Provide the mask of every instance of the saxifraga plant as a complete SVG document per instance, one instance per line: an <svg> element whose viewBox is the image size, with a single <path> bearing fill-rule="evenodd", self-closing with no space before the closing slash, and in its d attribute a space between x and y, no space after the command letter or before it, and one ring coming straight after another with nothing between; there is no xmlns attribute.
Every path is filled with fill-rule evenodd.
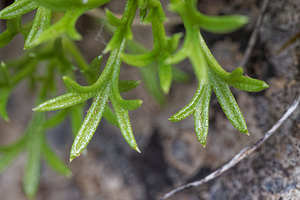
<svg viewBox="0 0 300 200"><path fill-rule="evenodd" d="M260 91L268 87L267 83L243 75L243 70L239 67L230 73L224 70L214 58L200 33L200 29L214 33L227 33L241 28L248 22L248 18L240 15L220 16L210 16L200 13L197 9L197 0L170 0L169 9L179 14L186 30L185 35L177 34L166 36L164 25L166 18L160 0L127 0L122 18L118 18L110 11L106 9L106 18L99 19L105 28L112 33L112 38L98 57L88 64L72 40L81 40L81 35L75 30L75 25L79 17L92 9L100 7L110 0L15 0L15 2L0 11L0 19L6 20L6 30L0 34L0 47L6 46L17 34L22 34L25 40L24 47L25 51L20 58L9 61L1 61L0 88L0 114L4 120L9 120L6 110L6 105L9 97L14 88L23 80L29 79L33 86L38 85L39 92L31 121L23 137L13 144L0 147L0 172L4 170L20 152L27 151L28 157L24 173L23 183L25 194L30 197L34 196L37 190L39 181L40 165L42 157L55 171L66 176L70 176L71 172L48 145L45 134L48 129L59 124L69 115L71 119L72 128L74 139L70 154L70 161L79 156L87 146L101 121L102 117L119 128L125 140L133 149L140 152L134 137L129 117L128 112L137 108L142 104L142 100L126 100L122 98L121 93L129 91L137 87L140 82L131 80L119 80L119 75L122 62L139 68L147 88L150 92L161 104L164 100L163 94L168 94L173 80L180 79L186 79L186 74L172 66L187 58L191 61L198 83L198 88L190 102L169 119L174 122L182 120L193 114L196 135L200 143L205 147L208 130L208 115L210 98L213 91L229 121L241 132L248 134L246 123L233 95L230 90L229 86L245 91L252 92ZM151 24L153 35L153 49L149 51L133 40L131 26L138 10L141 23ZM56 76L62 76L67 92L60 96L50 99L57 91L57 86L55 80ZM74 78L75 69L79 69L89 86L79 85ZM23 15L34 10L36 10L34 20L24 24L21 20ZM83 113L85 102L89 99L94 99L84 118ZM109 54L105 67L101 70L102 54ZM44 112L59 110L49 117ZM183 37L183 46L178 49L179 39ZM38 70L38 66L42 61L44 70Z"/></svg>

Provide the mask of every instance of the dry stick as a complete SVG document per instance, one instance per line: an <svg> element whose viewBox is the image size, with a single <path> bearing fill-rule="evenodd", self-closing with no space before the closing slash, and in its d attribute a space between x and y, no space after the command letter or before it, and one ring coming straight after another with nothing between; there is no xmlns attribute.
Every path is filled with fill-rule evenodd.
<svg viewBox="0 0 300 200"><path fill-rule="evenodd" d="M241 63L240 66L245 67L251 55L256 42L257 38L258 31L261 25L264 13L265 13L267 6L269 2L269 0L264 0L261 8L260 13L258 17L256 22L255 27L250 37L245 54Z"/></svg>
<svg viewBox="0 0 300 200"><path fill-rule="evenodd" d="M272 128L267 131L264 136L260 139L254 144L243 149L235 156L228 162L225 164L220 168L216 170L202 179L198 181L192 182L174 189L171 191L165 194L160 200L164 200L183 190L193 187L197 187L214 179L233 167L249 155L255 151L268 139L272 136L275 132L288 118L297 108L299 104L300 100L300 94L297 99L294 102L287 110L283 116L272 126Z"/></svg>

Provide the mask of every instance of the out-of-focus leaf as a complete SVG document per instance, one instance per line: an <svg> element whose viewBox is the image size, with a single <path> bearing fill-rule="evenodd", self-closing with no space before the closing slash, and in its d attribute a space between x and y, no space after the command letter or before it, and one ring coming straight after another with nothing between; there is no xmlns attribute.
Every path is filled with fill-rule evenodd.
<svg viewBox="0 0 300 200"><path fill-rule="evenodd" d="M7 102L9 98L11 91L11 89L7 88L0 88L0 97L1 95L0 102L0 114L3 120L4 119L5 121L9 121L9 118L6 110Z"/></svg>
<svg viewBox="0 0 300 200"><path fill-rule="evenodd" d="M45 127L43 128L49 128L54 127L58 125L65 120L68 114L68 111L66 110L62 110L60 111L59 111L52 116L47 120L46 121L43 126Z"/></svg>
<svg viewBox="0 0 300 200"><path fill-rule="evenodd" d="M6 168L19 154L22 150L22 146L17 146L12 148L11 148L7 151L1 156L0 157L0 173L2 173Z"/></svg>
<svg viewBox="0 0 300 200"><path fill-rule="evenodd" d="M120 80L119 83L119 89L120 93L127 92L132 90L136 88L141 82L141 81L125 80Z"/></svg>
<svg viewBox="0 0 300 200"><path fill-rule="evenodd" d="M128 111L137 109L139 107L142 105L142 100L136 100L138 99L132 100L125 100L121 99L117 101L119 102L118 103L123 109Z"/></svg>
<svg viewBox="0 0 300 200"><path fill-rule="evenodd" d="M105 9L106 15L106 17L109 23L114 26L118 26L121 25L121 20L118 18L111 12L107 9Z"/></svg>
<svg viewBox="0 0 300 200"><path fill-rule="evenodd" d="M73 136L75 138L79 130L84 117L83 114L83 112L84 104L77 104L79 105L72 106L70 109L71 124Z"/></svg>
<svg viewBox="0 0 300 200"><path fill-rule="evenodd" d="M35 113L27 131L28 136L27 143L28 157L27 162L24 173L23 182L23 186L26 196L31 197L35 196L38 187L40 174L41 164L41 152L42 142L44 135L44 130L42 125L43 125L45 118L45 114L43 113Z"/></svg>
<svg viewBox="0 0 300 200"><path fill-rule="evenodd" d="M105 108L103 115L103 116L105 119L106 120L110 123L118 127L119 126L118 123L117 119L115 115L111 109L110 109L108 105L106 105Z"/></svg>
<svg viewBox="0 0 300 200"><path fill-rule="evenodd" d="M181 70L177 68L172 68L172 78L174 82L186 82L190 80L190 78L188 74Z"/></svg>
<svg viewBox="0 0 300 200"><path fill-rule="evenodd" d="M171 86L172 80L172 66L170 65L166 65L160 64L159 67L159 76L160 84L162 89L165 94L168 94Z"/></svg>
<svg viewBox="0 0 300 200"><path fill-rule="evenodd" d="M42 152L44 157L46 161L51 167L54 170L58 173L63 175L67 177L71 177L72 173L68 167L52 150L46 142L45 139L42 148Z"/></svg>

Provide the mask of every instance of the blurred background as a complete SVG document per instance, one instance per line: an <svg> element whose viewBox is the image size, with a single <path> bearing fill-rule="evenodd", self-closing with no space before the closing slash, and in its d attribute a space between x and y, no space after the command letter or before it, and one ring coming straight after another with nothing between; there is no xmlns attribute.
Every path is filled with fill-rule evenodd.
<svg viewBox="0 0 300 200"><path fill-rule="evenodd" d="M173 84L164 106L159 105L141 84L138 88L123 97L128 98L140 98L144 102L142 107L130 113L134 133L142 153L138 154L129 147L116 127L103 120L88 147L88 153L68 163L69 151L73 142L69 119L46 135L50 144L71 169L74 175L69 179L57 174L45 164L42 165L40 185L36 200L155 200L174 187L192 181L200 179L219 167L231 158L243 148L255 142L280 118L287 108L300 93L300 40L296 39L289 47L278 53L282 45L300 31L300 0L275 0L269 2L266 11L262 16L262 21L254 48L247 64L243 67L247 75L266 81L271 87L265 91L257 93L249 93L232 89L248 125L250 137L239 132L230 124L213 94L210 106L210 125L206 149L197 141L192 118L176 123L168 121L169 117L189 102L198 87L190 63L184 60L178 67L190 75L190 82ZM237 199L300 199L300 110L298 109L286 123L258 151L218 178L200 187L182 192L169 199L178 200L190 200L205 199L210 200ZM250 17L250 23L240 30L230 34L219 35L203 32L203 36L215 57L228 72L240 66L257 18L260 14L261 0L199 0L198 7L203 13L215 15L226 14L242 14ZM24 82L15 89L8 102L8 111L11 121L7 123L0 119L0 145L9 144L22 136L32 113L36 93L28 90L28 83ZM101 24L84 14L78 22L77 28L84 38L77 43L87 60L90 61L101 53L110 38L110 34L101 28ZM22 189L22 176L26 157L23 153L15 162L0 175L0 200L26 200ZM18 36L8 45L0 50L0 61L17 58L23 52L23 36ZM133 27L135 39L150 49L152 44L151 27L135 23ZM167 10L168 1L162 1L167 14L166 30L169 35L178 32L184 32L184 28L177 16ZM141 80L139 69L124 65L121 69L121 79ZM125 2L113 0L105 6L115 13L122 15ZM0 5L1 9L13 1L1 0ZM0 32L5 29L5 22L0 19Z"/></svg>

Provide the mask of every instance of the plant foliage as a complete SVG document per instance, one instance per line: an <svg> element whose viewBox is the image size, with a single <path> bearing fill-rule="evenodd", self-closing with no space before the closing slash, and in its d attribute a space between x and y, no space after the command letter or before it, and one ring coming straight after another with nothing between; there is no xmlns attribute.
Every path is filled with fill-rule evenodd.
<svg viewBox="0 0 300 200"><path fill-rule="evenodd" d="M132 130L128 112L135 109L142 105L142 100L135 99L131 100L123 99L122 93L132 90L138 86L140 81L119 79L122 62L139 68L147 88L156 100L161 104L165 103L164 94L168 94L173 81L179 80L183 81L187 79L187 75L173 66L187 58L190 61L198 81L198 87L190 102L180 110L169 118L173 122L182 120L193 115L196 134L200 143L205 147L207 138L209 119L209 104L213 90L225 114L234 127L243 133L248 134L247 126L235 99L230 90L229 86L249 92L255 92L260 91L268 87L267 83L243 75L243 68L237 68L231 73L224 70L214 58L201 35L200 29L214 33L227 33L241 28L248 22L248 18L240 15L218 16L210 16L200 13L197 9L197 0L170 0L169 9L180 16L186 30L185 34L166 35L164 24L166 17L162 6L159 0L127 0L123 15L120 19L107 9L105 18L98 19L113 36L101 54L88 64L72 40L80 40L81 36L74 27L80 16L90 10L104 5L110 0L33 0L15 0L13 3L0 11L0 19L6 20L6 30L0 34L0 47L6 46L17 34L22 34L24 38L24 54L18 59L2 62L0 67L0 114L5 121L9 120L6 108L7 102L11 93L18 84L26 79L30 80L32 87L40 90L37 100L38 105L33 109L34 113L26 131L23 137L14 144L0 147L0 171L4 170L18 154L25 150L28 155L27 164L25 168L23 182L25 193L29 196L34 196L38 187L41 158L45 158L46 162L57 172L67 176L71 175L70 170L55 154L47 142L45 135L46 131L62 122L66 117L70 116L74 138L70 153L70 161L79 156L87 146L94 134L102 118L119 127L123 137L134 150L140 152ZM151 24L153 35L153 50L148 50L133 40L132 24L139 10L140 23ZM53 94L57 94L56 76L62 76L66 89L65 94L52 98ZM80 70L88 85L84 86L77 83L74 75L76 68ZM34 10L34 19L26 24L22 23L22 16ZM110 54L105 66L101 71L102 54ZM83 115L84 105L91 98L92 102L85 116ZM46 63L42 72L38 68L40 62ZM52 116L46 115L45 111L56 111ZM183 43L182 48L177 48L182 37Z"/></svg>

